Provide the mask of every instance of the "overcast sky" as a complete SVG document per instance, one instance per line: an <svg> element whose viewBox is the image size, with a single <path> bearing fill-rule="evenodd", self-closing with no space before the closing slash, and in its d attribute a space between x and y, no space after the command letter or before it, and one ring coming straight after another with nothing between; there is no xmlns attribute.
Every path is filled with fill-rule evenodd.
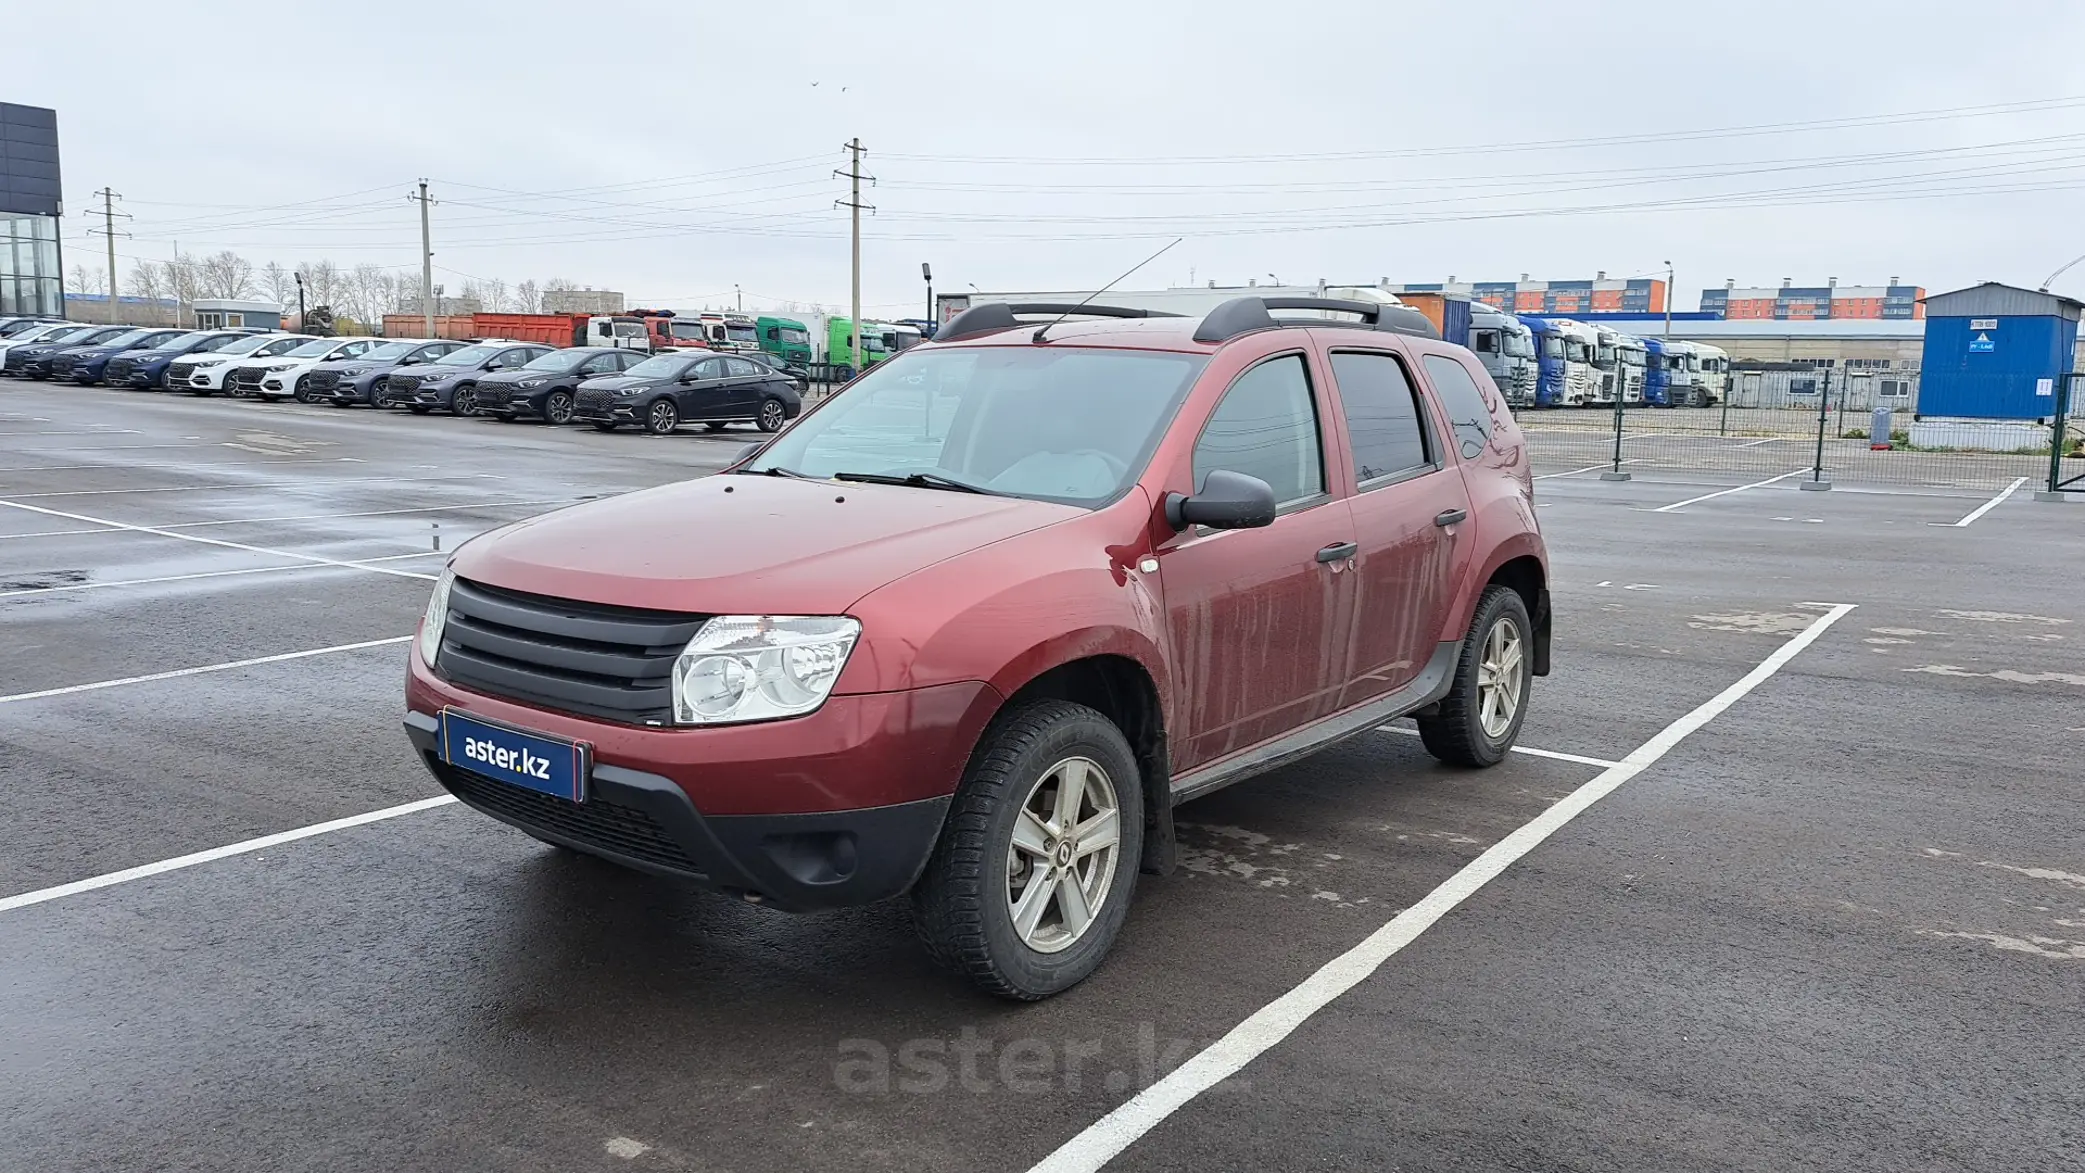
<svg viewBox="0 0 2085 1173"><path fill-rule="evenodd" d="M1909 281L1936 291L1987 278L2032 285L2085 249L2076 209L2085 167L2085 4L2047 3L1389 3L952 3L806 4L351 3L31 5L5 0L10 41L0 98L58 109L73 261L91 261L80 215L104 184L126 196L129 257L235 249L259 262L327 259L419 271L415 179L433 181L437 281L563 277L667 306L792 301L843 306L849 294L842 142L859 135L878 185L865 191L864 300L879 317L924 313L921 261L933 263L938 290L1094 288L1175 237L1186 238L1127 286L1279 278L1285 282L1649 276L1676 265L1681 308L1728 277L1747 284ZM2085 294L2085 264L2056 287Z"/></svg>

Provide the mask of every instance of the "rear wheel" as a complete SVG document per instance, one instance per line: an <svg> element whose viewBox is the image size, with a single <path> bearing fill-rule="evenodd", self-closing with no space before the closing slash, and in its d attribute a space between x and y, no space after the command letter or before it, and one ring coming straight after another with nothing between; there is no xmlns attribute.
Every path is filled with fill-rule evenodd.
<svg viewBox="0 0 2085 1173"><path fill-rule="evenodd" d="M786 408L780 400L769 398L762 401L756 423L760 431L772 433L778 431L786 421Z"/></svg>
<svg viewBox="0 0 2085 1173"><path fill-rule="evenodd" d="M1423 744L1436 758L1453 766L1486 767L1499 763L1511 748L1523 722L1532 683L1532 626L1524 600L1510 587L1492 585L1484 591L1459 655L1453 685L1433 716L1417 719Z"/></svg>
<svg viewBox="0 0 2085 1173"><path fill-rule="evenodd" d="M671 400L662 398L653 402L647 409L645 424L647 431L655 435L666 435L676 430L680 422L677 409Z"/></svg>
<svg viewBox="0 0 2085 1173"><path fill-rule="evenodd" d="M477 415L479 410L477 391L474 385L466 384L457 388L452 394L451 403L452 414L465 417Z"/></svg>
<svg viewBox="0 0 2085 1173"><path fill-rule="evenodd" d="M554 391L546 398L543 409L543 417L547 423L561 425L570 423L575 409L574 398L570 393L563 391Z"/></svg>
<svg viewBox="0 0 2085 1173"><path fill-rule="evenodd" d="M1121 732L1101 714L1085 706L1055 700L1034 702L1002 717L988 730L955 797L946 827L912 896L916 925L929 952L944 966L1003 998L1033 1001L1064 991L1091 974L1109 950L1126 916L1138 871L1143 824L1141 779L1134 756Z"/></svg>

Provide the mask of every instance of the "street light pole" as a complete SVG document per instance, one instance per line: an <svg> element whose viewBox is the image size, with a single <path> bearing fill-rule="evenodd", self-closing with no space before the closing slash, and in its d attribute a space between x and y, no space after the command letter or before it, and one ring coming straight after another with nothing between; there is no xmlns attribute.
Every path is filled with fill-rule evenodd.
<svg viewBox="0 0 2085 1173"><path fill-rule="evenodd" d="M1667 282L1664 333L1665 337L1669 339L1671 331L1673 299L1675 294L1674 275L1674 268L1668 259L1665 263L1668 271Z"/></svg>
<svg viewBox="0 0 2085 1173"><path fill-rule="evenodd" d="M298 324L297 328L300 333L304 330L306 313L305 284L300 271L292 273L296 282L298 301Z"/></svg>
<svg viewBox="0 0 2085 1173"><path fill-rule="evenodd" d="M926 287L926 312L925 319L931 327L936 321L935 306L933 294L933 279L930 263L922 262L922 272Z"/></svg>

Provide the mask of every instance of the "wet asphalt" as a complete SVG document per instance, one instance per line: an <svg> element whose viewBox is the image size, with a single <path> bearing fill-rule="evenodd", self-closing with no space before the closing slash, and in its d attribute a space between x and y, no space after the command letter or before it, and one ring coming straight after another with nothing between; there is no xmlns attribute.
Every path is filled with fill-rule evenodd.
<svg viewBox="0 0 2085 1173"><path fill-rule="evenodd" d="M2015 498L1957 529L1986 492L1753 489L1660 514L1651 510L1741 482L1658 472L1621 485L1561 474L1538 485L1556 575L1556 673L1538 684L1522 745L1615 761L1742 676L1834 602L1860 605L1782 671L1544 844L1279 1045L1157 1126L1115 1160L1121 1169L2070 1169L2085 1164L2085 600L2085 510ZM1409 735L1382 731L1180 809L1183 868L1139 883L1133 914L1109 964L1076 991L1035 1007L990 1001L928 966L898 905L792 918L557 852L453 804L0 914L0 1170L1024 1169L1340 953L1601 769L1527 754L1476 774L1439 768ZM0 382L0 600L0 897L437 795L399 733L403 643L444 553L475 532L572 501L717 469L752 435L660 437ZM80 686L364 642L374 646L96 689ZM361 559L395 575L297 561Z"/></svg>

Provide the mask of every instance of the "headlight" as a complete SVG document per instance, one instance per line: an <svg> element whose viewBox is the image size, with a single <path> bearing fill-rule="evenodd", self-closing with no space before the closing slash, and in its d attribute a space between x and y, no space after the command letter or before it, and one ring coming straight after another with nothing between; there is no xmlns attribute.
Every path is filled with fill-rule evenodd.
<svg viewBox="0 0 2085 1173"><path fill-rule="evenodd" d="M795 716L814 711L827 698L860 635L860 622L850 617L720 616L707 621L675 663L672 680L676 724L689 725L720 724Z"/></svg>
<svg viewBox="0 0 2085 1173"><path fill-rule="evenodd" d="M446 621L450 593L454 577L452 571L445 567L436 580L418 635L418 647L422 661L431 667L437 658Z"/></svg>
<svg viewBox="0 0 2085 1173"><path fill-rule="evenodd" d="M198 368L213 367L221 365L228 360L219 358L221 359L215 359L199 360L194 365Z"/></svg>
<svg viewBox="0 0 2085 1173"><path fill-rule="evenodd" d="M340 376L346 378L352 378L357 377L365 373L365 368L354 367L344 369L339 372Z"/></svg>
<svg viewBox="0 0 2085 1173"><path fill-rule="evenodd" d="M543 378L536 378L534 379L527 379L518 381L516 385L520 388L532 388L542 386L550 380Z"/></svg>
<svg viewBox="0 0 2085 1173"><path fill-rule="evenodd" d="M279 364L271 364L264 369L269 372L279 372L289 370L298 365L293 363L283 363Z"/></svg>

